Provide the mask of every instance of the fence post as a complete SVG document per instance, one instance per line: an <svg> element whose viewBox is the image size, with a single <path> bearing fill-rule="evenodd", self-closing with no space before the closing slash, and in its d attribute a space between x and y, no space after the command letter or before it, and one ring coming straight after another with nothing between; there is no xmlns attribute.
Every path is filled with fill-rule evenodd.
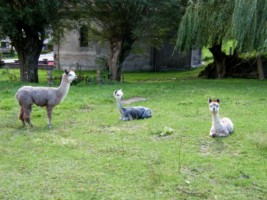
<svg viewBox="0 0 267 200"><path fill-rule="evenodd" d="M52 69L48 69L47 72L47 76L48 86L52 86L53 84L53 78L52 73Z"/></svg>

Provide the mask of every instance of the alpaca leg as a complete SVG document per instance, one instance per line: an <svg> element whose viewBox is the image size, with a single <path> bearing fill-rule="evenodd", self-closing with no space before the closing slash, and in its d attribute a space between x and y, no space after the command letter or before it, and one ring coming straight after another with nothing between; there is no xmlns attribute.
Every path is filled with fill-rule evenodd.
<svg viewBox="0 0 267 200"><path fill-rule="evenodd" d="M217 135L220 137L225 137L229 135L229 132L227 130L223 130L222 132Z"/></svg>
<svg viewBox="0 0 267 200"><path fill-rule="evenodd" d="M213 127L211 127L210 132L210 137L216 137L217 136L215 131Z"/></svg>
<svg viewBox="0 0 267 200"><path fill-rule="evenodd" d="M224 133L223 133L219 133L218 136L221 137L225 137L229 135Z"/></svg>
<svg viewBox="0 0 267 200"><path fill-rule="evenodd" d="M51 127L51 123L52 111L53 107L47 107L47 111L48 125L49 129Z"/></svg>
<svg viewBox="0 0 267 200"><path fill-rule="evenodd" d="M126 121L130 120L127 113L125 113L127 114L123 113L122 112L120 120L121 119L122 121Z"/></svg>
<svg viewBox="0 0 267 200"><path fill-rule="evenodd" d="M26 125L23 117L24 113L23 107L21 107L20 110L19 118L22 122L22 123L25 128L25 124Z"/></svg>
<svg viewBox="0 0 267 200"><path fill-rule="evenodd" d="M129 121L133 119L131 115L130 114L126 114L125 116L124 114L121 120L124 121Z"/></svg>
<svg viewBox="0 0 267 200"><path fill-rule="evenodd" d="M30 117L32 109L32 107L30 104L28 107L24 108L23 118L25 122L26 121L32 128L33 126L31 122Z"/></svg>

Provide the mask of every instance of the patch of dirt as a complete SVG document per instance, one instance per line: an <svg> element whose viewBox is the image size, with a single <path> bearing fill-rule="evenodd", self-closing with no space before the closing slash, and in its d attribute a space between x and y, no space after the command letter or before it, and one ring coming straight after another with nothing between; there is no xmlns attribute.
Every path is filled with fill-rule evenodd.
<svg viewBox="0 0 267 200"><path fill-rule="evenodd" d="M140 97L132 97L132 98L125 100L122 101L124 105L125 104L130 104L136 102L142 101L146 101L147 99L148 98Z"/></svg>

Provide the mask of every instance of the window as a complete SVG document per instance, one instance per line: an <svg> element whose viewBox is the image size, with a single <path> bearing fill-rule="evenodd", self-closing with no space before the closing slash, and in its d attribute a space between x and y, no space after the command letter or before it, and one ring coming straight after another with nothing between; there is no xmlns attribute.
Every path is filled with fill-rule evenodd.
<svg viewBox="0 0 267 200"><path fill-rule="evenodd" d="M80 47L88 47L89 39L88 30L87 26L82 26L80 29Z"/></svg>
<svg viewBox="0 0 267 200"><path fill-rule="evenodd" d="M7 42L1 42L1 48L7 48Z"/></svg>

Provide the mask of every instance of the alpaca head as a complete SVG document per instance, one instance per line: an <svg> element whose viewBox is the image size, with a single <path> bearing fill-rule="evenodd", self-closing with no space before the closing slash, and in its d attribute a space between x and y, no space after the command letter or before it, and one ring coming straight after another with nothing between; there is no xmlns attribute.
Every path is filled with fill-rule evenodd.
<svg viewBox="0 0 267 200"><path fill-rule="evenodd" d="M114 91L114 93L113 94L116 100L121 100L123 98L123 94L122 89L121 89Z"/></svg>
<svg viewBox="0 0 267 200"><path fill-rule="evenodd" d="M63 73L63 78L67 80L67 82L71 83L73 80L77 78L77 77L74 71L69 70L65 70L64 75Z"/></svg>
<svg viewBox="0 0 267 200"><path fill-rule="evenodd" d="M220 104L220 99L216 99L214 100L210 99L208 100L210 112L213 113L218 113L219 111L219 106L220 108L219 102Z"/></svg>

